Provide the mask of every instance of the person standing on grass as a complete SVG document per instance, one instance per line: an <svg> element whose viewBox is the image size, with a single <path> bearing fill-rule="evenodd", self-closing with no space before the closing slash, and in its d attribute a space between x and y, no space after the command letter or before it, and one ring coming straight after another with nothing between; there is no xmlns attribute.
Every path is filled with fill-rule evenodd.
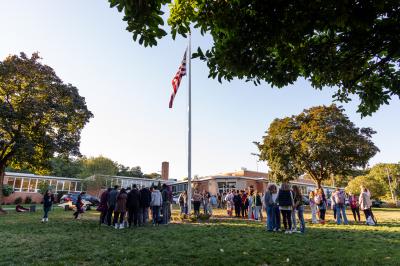
<svg viewBox="0 0 400 266"><path fill-rule="evenodd" d="M186 214L187 214L187 192L185 189L185 191L181 193L178 199L181 212L180 213L181 215Z"/></svg>
<svg viewBox="0 0 400 266"><path fill-rule="evenodd" d="M233 199L235 211L235 217L239 218L240 216L240 211L241 203L242 203L240 195L238 190L236 191L234 191L234 195Z"/></svg>
<svg viewBox="0 0 400 266"><path fill-rule="evenodd" d="M217 193L217 200L218 204L217 208L220 208L218 209L222 208L222 197L221 193Z"/></svg>
<svg viewBox="0 0 400 266"><path fill-rule="evenodd" d="M259 216L261 220L262 218L262 216L260 216L260 212L262 209L262 202L261 198L260 193L257 192L259 191L255 191L253 198L252 205L253 203L254 219L255 220L259 221Z"/></svg>
<svg viewBox="0 0 400 266"><path fill-rule="evenodd" d="M206 191L204 191L203 194L203 201L202 199L203 205L203 210L204 214L209 214L210 200L210 194Z"/></svg>
<svg viewBox="0 0 400 266"><path fill-rule="evenodd" d="M241 199L242 200L241 213L243 220L246 216L247 218L248 202L247 195L245 191L243 189Z"/></svg>
<svg viewBox="0 0 400 266"><path fill-rule="evenodd" d="M250 221L253 217L253 197L254 191L251 189L250 188L249 193L247 198L248 200L248 218Z"/></svg>
<svg viewBox="0 0 400 266"><path fill-rule="evenodd" d="M343 222L346 226L348 223L348 222L346 214L346 206L345 204L346 196L344 191L339 189L340 188L336 188L336 190L332 195L332 201L334 201L334 205L336 209L336 220L338 225L341 224L341 219L343 216Z"/></svg>
<svg viewBox="0 0 400 266"><path fill-rule="evenodd" d="M283 183L280 188L278 193L278 197L277 198L280 210L282 215L284 227L285 229L285 233L291 233L292 223L292 219L291 214L293 207L294 204L293 195L290 189L290 187L288 183Z"/></svg>
<svg viewBox="0 0 400 266"><path fill-rule="evenodd" d="M118 194L116 198L116 202L114 212L114 218L113 222L115 226L115 229L123 229L124 227L124 217L125 219L127 200L128 196L125 189L123 187L120 192Z"/></svg>
<svg viewBox="0 0 400 266"><path fill-rule="evenodd" d="M316 195L314 198L314 200L317 205L318 210L319 214L319 221L321 224L325 224L325 217L327 205L327 202L324 191L322 188L318 188L317 191Z"/></svg>
<svg viewBox="0 0 400 266"><path fill-rule="evenodd" d="M199 193L197 189L195 189L192 196L194 210L194 214L197 215L201 214L200 213L200 207L202 199L202 195Z"/></svg>
<svg viewBox="0 0 400 266"><path fill-rule="evenodd" d="M305 229L304 212L304 207L303 196L298 186L295 185L291 188L293 189L293 193L294 205L293 209L297 211L297 215L300 223L300 231L301 233L305 233ZM295 230L293 231L297 232L297 230L298 229L294 228ZM296 219L296 217L293 218Z"/></svg>
<svg viewBox="0 0 400 266"><path fill-rule="evenodd" d="M211 202L212 209L215 208L217 208L218 205L217 198L215 195L211 195L210 200L210 204Z"/></svg>
<svg viewBox="0 0 400 266"><path fill-rule="evenodd" d="M150 190L146 187L145 187L140 190L140 202L139 217L139 221L140 225L144 225L147 224L149 217L149 211L151 199L151 194Z"/></svg>
<svg viewBox="0 0 400 266"><path fill-rule="evenodd" d="M162 198L162 204L163 224L167 225L169 223L170 211L170 210L169 191L167 185L163 183L161 192Z"/></svg>
<svg viewBox="0 0 400 266"><path fill-rule="evenodd" d="M274 206L276 203L273 199L273 190L274 185L272 184L271 183L268 187L266 192L264 196L264 204L266 209L267 217L266 225L267 231L268 231L272 232L274 229L274 220L275 222L274 215Z"/></svg>
<svg viewBox="0 0 400 266"><path fill-rule="evenodd" d="M227 214L230 217L232 217L232 213L234 205L233 199L234 195L233 195L232 191L229 191L225 198Z"/></svg>
<svg viewBox="0 0 400 266"><path fill-rule="evenodd" d="M359 199L359 204L360 208L364 213L367 225L375 225L374 221L373 221L371 209L372 203L370 196L370 194L368 190L362 186L361 185L361 189Z"/></svg>
<svg viewBox="0 0 400 266"><path fill-rule="evenodd" d="M162 205L162 197L161 192L153 187L152 186L150 190L151 192L151 200L150 204L152 212L152 220L153 226L158 225L159 223L160 212L160 208Z"/></svg>
<svg viewBox="0 0 400 266"><path fill-rule="evenodd" d="M76 210L74 214L73 214L75 219L80 219L81 217L81 215L84 211L83 206L84 208L83 196L85 193L86 192L81 192L78 197L77 199L76 206Z"/></svg>
<svg viewBox="0 0 400 266"><path fill-rule="evenodd" d="M48 214L51 209L52 205L54 201L54 196L51 191L52 190L46 190L46 191L43 198L43 205L44 215L42 219L42 222L48 222Z"/></svg>
<svg viewBox="0 0 400 266"><path fill-rule="evenodd" d="M278 195L278 191L277 186L273 184L272 187L272 199L275 204L274 203L273 210L273 219L274 217L273 224L273 231L280 231L281 225L281 218L280 211L278 203L278 198L277 200Z"/></svg>
<svg viewBox="0 0 400 266"><path fill-rule="evenodd" d="M132 221L135 227L140 225L139 220L140 197L140 193L135 183L132 188L128 194L127 200L128 214L128 224L131 229L132 225Z"/></svg>
<svg viewBox="0 0 400 266"><path fill-rule="evenodd" d="M207 191L206 195L208 199L207 212L210 216L212 216L213 210L213 196L210 196L212 195L208 192Z"/></svg>
<svg viewBox="0 0 400 266"><path fill-rule="evenodd" d="M360 215L359 206L358 197L355 195L351 193L350 192L349 203L354 219L355 222L360 222ZM358 221L357 219L358 217Z"/></svg>
<svg viewBox="0 0 400 266"><path fill-rule="evenodd" d="M112 224L112 218L115 208L118 192L119 185L115 185L113 190L110 191L108 199L108 203L107 218L107 222L108 226L115 225L114 222Z"/></svg>
<svg viewBox="0 0 400 266"><path fill-rule="evenodd" d="M317 206L315 202L315 192L313 191L312 190L309 194L309 203L311 211L312 219L312 223L314 224L318 223L317 220L316 213L317 215Z"/></svg>
<svg viewBox="0 0 400 266"><path fill-rule="evenodd" d="M109 188L106 190L101 194L99 206L98 206L97 210L100 211L100 215L99 224L104 224L106 223L106 219L108 208L108 203L109 193L111 192L111 188Z"/></svg>

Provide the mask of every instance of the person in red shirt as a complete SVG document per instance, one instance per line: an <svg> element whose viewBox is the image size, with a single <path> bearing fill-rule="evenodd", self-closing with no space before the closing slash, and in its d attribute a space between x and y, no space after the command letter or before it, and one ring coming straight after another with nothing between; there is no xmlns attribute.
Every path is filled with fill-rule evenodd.
<svg viewBox="0 0 400 266"><path fill-rule="evenodd" d="M353 214L354 219L356 222L360 222L360 217L359 204L358 200L359 201L357 196L351 193L350 192L349 203L350 207ZM357 219L358 217L358 221Z"/></svg>

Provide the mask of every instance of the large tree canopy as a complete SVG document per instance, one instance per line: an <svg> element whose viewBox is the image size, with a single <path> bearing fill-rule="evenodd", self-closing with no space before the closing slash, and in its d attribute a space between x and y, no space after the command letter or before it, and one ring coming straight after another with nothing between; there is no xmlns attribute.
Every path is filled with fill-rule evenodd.
<svg viewBox="0 0 400 266"><path fill-rule="evenodd" d="M315 107L305 110L298 115L281 119L276 119L272 122L261 143L256 143L260 151L260 160L267 161L274 177L279 180L288 180L295 179L302 174L308 174L320 187L322 181L330 179L334 175L342 176L351 175L357 167L362 167L366 165L371 157L377 153L378 149L371 140L371 136L375 133L371 128L357 128L348 118L343 112L343 109L339 108L335 105L327 106L323 106Z"/></svg>
<svg viewBox="0 0 400 266"><path fill-rule="evenodd" d="M370 175L365 175L367 176L358 176L350 181L346 187L346 192L351 193L355 195L360 195L360 187L363 186L367 188L371 193L371 197L375 199L380 198L386 194L384 183Z"/></svg>
<svg viewBox="0 0 400 266"><path fill-rule="evenodd" d="M210 34L214 42L211 48L203 52L200 47L193 56L204 60L209 68L209 77L230 80L236 77L259 84L262 80L279 87L291 84L301 77L309 80L314 88L321 89L325 86L334 86L338 88L334 96L337 100L347 102L351 94L357 94L361 101L358 110L363 116L373 114L382 104L388 104L391 97L400 95L400 2L395 0L346 1L328 0L321 1L288 0L173 0L109 0L111 7L116 7L120 12L124 12L124 20L128 23L127 30L133 33L133 39L146 46L157 45L157 40L168 34L164 29L163 10L170 2L170 15L168 19L173 39L177 33L185 37L190 30L190 25L201 30L201 34Z"/></svg>
<svg viewBox="0 0 400 266"><path fill-rule="evenodd" d="M368 175L378 180L383 183L387 194L387 198L391 198L395 202L400 205L400 202L397 203L399 198L400 192L400 163L394 164L396 163L381 163L372 167Z"/></svg>
<svg viewBox="0 0 400 266"><path fill-rule="evenodd" d="M38 54L33 54L30 59L23 53L19 56L15 55L7 57L4 61L0 61L0 203L1 201L5 166L10 165L16 169L30 169L37 170L50 168L50 159L56 154L65 155L80 155L79 150L81 131L93 114L88 110L84 98L79 95L77 88L69 84L65 84L56 74L53 69L40 63Z"/></svg>

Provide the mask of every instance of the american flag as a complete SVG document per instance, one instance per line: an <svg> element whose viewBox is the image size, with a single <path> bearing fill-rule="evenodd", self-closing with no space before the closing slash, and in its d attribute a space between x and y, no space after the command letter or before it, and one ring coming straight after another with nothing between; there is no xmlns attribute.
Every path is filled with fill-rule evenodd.
<svg viewBox="0 0 400 266"><path fill-rule="evenodd" d="M186 75L186 54L187 50L186 50L183 57L181 64L177 72L172 81L173 92L172 92L169 103L169 108L172 108L174 99L177 93L182 77Z"/></svg>

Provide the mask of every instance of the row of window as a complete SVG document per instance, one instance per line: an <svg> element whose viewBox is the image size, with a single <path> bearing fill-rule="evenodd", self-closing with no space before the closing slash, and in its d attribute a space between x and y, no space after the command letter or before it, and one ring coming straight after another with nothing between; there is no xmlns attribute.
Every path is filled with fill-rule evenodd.
<svg viewBox="0 0 400 266"><path fill-rule="evenodd" d="M81 186L81 182L77 181L59 180L51 179L39 180L38 178L16 177L9 177L7 184L10 186L12 186L15 192L39 192L38 186L39 182L43 181L47 184L52 187L54 192L61 191L76 192L80 192L82 188Z"/></svg>
<svg viewBox="0 0 400 266"><path fill-rule="evenodd" d="M185 191L186 190L187 190L188 185L186 184L173 184L172 187L172 192L176 193Z"/></svg>
<svg viewBox="0 0 400 266"><path fill-rule="evenodd" d="M114 178L106 182L108 183L105 185L112 187L116 185L123 188L131 187L135 184L138 188L142 188L145 187L149 188L153 185L157 185L159 181L158 180L152 181L139 180L135 180L123 179Z"/></svg>

